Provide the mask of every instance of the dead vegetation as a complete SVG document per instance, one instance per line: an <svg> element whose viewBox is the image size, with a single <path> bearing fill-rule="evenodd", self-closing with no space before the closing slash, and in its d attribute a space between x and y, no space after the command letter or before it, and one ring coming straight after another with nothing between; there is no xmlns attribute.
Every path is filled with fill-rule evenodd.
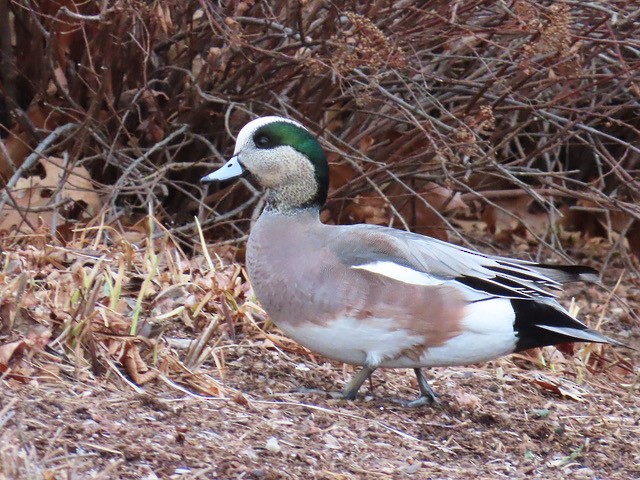
<svg viewBox="0 0 640 480"><path fill-rule="evenodd" d="M592 285L571 290L587 323L633 345L638 345L640 222L640 40L640 16L632 2L353 2L295 1L283 2L101 2L0 0L0 309L0 478L369 478L456 478L593 477L629 479L639 475L637 353L592 346L551 349L469 368L435 370L435 388L444 395L445 406L413 412L393 405L387 397L411 397L417 388L403 372L380 372L366 399L353 403L291 393L298 386L337 389L352 371L312 355L276 332L255 303L242 268L242 242L261 204L261 194L249 183L208 191L197 184L200 176L229 155L233 136L252 115L281 114L298 118L318 133L331 161L332 183L324 221L388 224L525 258L570 258L604 268L606 290Z"/></svg>
<svg viewBox="0 0 640 480"><path fill-rule="evenodd" d="M320 1L275 3L231 2L222 7L196 2L107 2L100 4L50 0L34 9L28 1L4 1L0 21L11 36L1 45L5 147L0 152L0 176L5 187L0 230L29 232L38 227L43 211L57 219L51 232L68 239L64 224L89 217L121 229L153 205L156 216L189 245L195 227L193 217L200 216L208 238L231 240L247 232L246 219L259 204L259 194L247 186L209 195L196 183L208 164L222 161L232 144L230 137L254 114L279 113L300 119L319 133L333 164L333 194L325 216L334 221L386 222L445 237L451 213L484 217L490 230L508 237L516 230L560 251L559 230L571 227L615 242L616 255L640 248L638 112L639 52L636 9L627 2L546 4L518 0L506 5L480 1L436 4L368 2L345 5ZM90 181L102 204L67 196L64 181L73 177ZM42 171L42 162L52 156L64 159L56 164L66 173ZM45 178L45 186L25 183L33 172ZM36 189L48 193L46 205Z"/></svg>

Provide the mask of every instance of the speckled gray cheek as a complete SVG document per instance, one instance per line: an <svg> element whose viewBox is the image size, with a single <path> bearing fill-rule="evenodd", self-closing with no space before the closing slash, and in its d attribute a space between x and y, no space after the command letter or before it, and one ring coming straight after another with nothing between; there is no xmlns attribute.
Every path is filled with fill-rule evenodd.
<svg viewBox="0 0 640 480"><path fill-rule="evenodd" d="M278 188L272 190L269 199L271 206L281 208L289 206L296 207L303 205L311 201L317 195L317 187L313 165L302 155L297 152L291 151L286 155L281 157L283 167L287 173L284 180Z"/></svg>
<svg viewBox="0 0 640 480"><path fill-rule="evenodd" d="M265 151L259 150L254 147L250 147L240 152L239 157L240 161L245 168L249 171L262 187L267 188L271 188L280 184L284 180L286 173L278 158L274 155L265 153Z"/></svg>
<svg viewBox="0 0 640 480"><path fill-rule="evenodd" d="M270 190L267 199L269 208L284 209L303 205L311 201L317 195L317 186L314 168L306 157L289 146L285 146L268 151L255 150L245 156L243 163L247 169L251 172L262 186Z"/></svg>

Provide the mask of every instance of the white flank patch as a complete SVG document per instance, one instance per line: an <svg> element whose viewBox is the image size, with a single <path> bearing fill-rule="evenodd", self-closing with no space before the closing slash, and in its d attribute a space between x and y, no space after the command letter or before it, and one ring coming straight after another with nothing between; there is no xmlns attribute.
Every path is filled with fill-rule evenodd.
<svg viewBox="0 0 640 480"><path fill-rule="evenodd" d="M445 280L439 279L420 271L388 261L379 261L362 265L353 266L350 268L364 270L391 278L409 284L431 286L441 285L445 283Z"/></svg>
<svg viewBox="0 0 640 480"><path fill-rule="evenodd" d="M308 323L294 326L284 323L279 325L283 332L298 342L311 350L329 358L350 364L359 365L368 364L374 366L385 365L384 359L397 357L404 350L414 346L424 341L422 337L403 330L394 329L394 321L389 319L373 319L359 320L351 318L339 318L322 325Z"/></svg>
<svg viewBox="0 0 640 480"><path fill-rule="evenodd" d="M496 335L502 333L508 333L515 337L514 329L515 315L510 299L502 298L494 298L488 300L480 301L469 304L466 309L466 314L463 323L466 329L473 333L488 335Z"/></svg>
<svg viewBox="0 0 640 480"><path fill-rule="evenodd" d="M509 299L498 298L469 304L467 307L466 314L462 322L463 332L440 346L428 348L422 356L417 365L414 359L403 357L387 362L383 362L381 366L404 368L465 365L487 361L513 352L517 339L513 328L515 316Z"/></svg>
<svg viewBox="0 0 640 480"><path fill-rule="evenodd" d="M466 314L462 322L464 330L462 334L453 338L443 345L435 348L428 349L421 361L430 363L435 361L435 365L461 365L488 361L512 352L517 342L517 338L514 329L515 314L510 299L496 298L469 304L466 309Z"/></svg>

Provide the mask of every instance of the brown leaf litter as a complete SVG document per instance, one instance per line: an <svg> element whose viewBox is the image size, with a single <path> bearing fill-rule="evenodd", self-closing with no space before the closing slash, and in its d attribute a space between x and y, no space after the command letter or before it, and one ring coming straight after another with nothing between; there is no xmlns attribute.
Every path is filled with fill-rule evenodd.
<svg viewBox="0 0 640 480"><path fill-rule="evenodd" d="M4 242L0 275L0 359L2 390L0 409L0 478L70 479L75 478L248 478L252 479L423 478L632 478L640 475L638 372L639 353L595 345L542 349L475 366L431 369L432 385L442 396L442 404L415 409L400 406L393 399L415 397L418 387L409 371L379 370L358 400L349 403L321 393L295 393L302 387L329 391L341 388L355 369L315 356L278 332L256 303L242 267L215 254L186 256L169 236L153 237L160 226L151 220L137 235L121 236L108 227L77 231L75 240L65 246L46 244L40 249L26 242ZM630 344L637 344L637 323L609 293L595 286L573 286L570 291L587 322ZM614 292L634 310L640 300L638 280L612 268L607 273L608 285L625 275Z"/></svg>

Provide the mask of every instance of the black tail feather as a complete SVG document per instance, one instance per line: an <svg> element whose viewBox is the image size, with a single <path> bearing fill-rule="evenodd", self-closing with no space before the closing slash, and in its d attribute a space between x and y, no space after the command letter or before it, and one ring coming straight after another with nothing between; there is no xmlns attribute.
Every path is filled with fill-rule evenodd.
<svg viewBox="0 0 640 480"><path fill-rule="evenodd" d="M543 346L574 342L591 342L616 344L618 343L595 331L590 329L581 322L573 318L565 312L551 304L528 300L512 299L511 301L515 314L514 328L518 337L515 352Z"/></svg>
<svg viewBox="0 0 640 480"><path fill-rule="evenodd" d="M565 283L583 281L587 282L598 283L600 279L600 276L598 271L590 267L581 265L563 265L541 264L536 264L530 267L539 272L560 283Z"/></svg>

